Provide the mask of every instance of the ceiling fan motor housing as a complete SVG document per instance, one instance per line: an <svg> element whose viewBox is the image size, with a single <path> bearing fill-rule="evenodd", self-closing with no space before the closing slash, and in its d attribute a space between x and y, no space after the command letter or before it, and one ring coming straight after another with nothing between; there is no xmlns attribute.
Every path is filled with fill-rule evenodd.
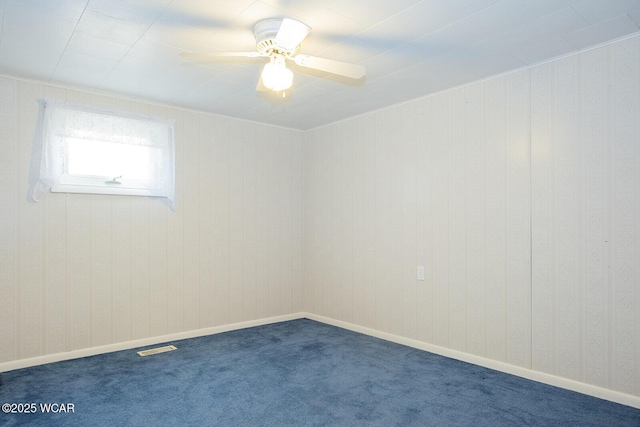
<svg viewBox="0 0 640 427"><path fill-rule="evenodd" d="M282 24L283 19L267 19L257 23L254 28L254 33L256 41L256 48L259 53L266 56L270 56L274 54L280 54L287 57L293 56L298 49L297 45L293 50L284 49L275 43L276 36Z"/></svg>

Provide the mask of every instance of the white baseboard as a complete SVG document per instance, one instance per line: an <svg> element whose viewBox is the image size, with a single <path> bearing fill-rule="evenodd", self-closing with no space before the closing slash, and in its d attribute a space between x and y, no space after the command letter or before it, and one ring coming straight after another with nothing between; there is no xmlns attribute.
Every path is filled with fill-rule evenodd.
<svg viewBox="0 0 640 427"><path fill-rule="evenodd" d="M298 319L305 318L411 347L514 375L546 384L570 390L640 409L640 397L572 380L533 370L419 341L334 319L310 313L303 312L292 314L248 321L154 337L71 351L0 363L0 373L44 364L153 345L179 340L215 334L252 327Z"/></svg>
<svg viewBox="0 0 640 427"><path fill-rule="evenodd" d="M165 335L106 345L35 357L0 363L0 372L4 372L50 363L107 353L136 348L185 339L215 334L257 326L304 318L304 313L295 313L293 314L266 318L207 328Z"/></svg>
<svg viewBox="0 0 640 427"><path fill-rule="evenodd" d="M310 313L302 313L303 317L323 323L404 345L491 369L546 384L566 389L640 409L640 397L576 381L529 369L458 351L388 333Z"/></svg>

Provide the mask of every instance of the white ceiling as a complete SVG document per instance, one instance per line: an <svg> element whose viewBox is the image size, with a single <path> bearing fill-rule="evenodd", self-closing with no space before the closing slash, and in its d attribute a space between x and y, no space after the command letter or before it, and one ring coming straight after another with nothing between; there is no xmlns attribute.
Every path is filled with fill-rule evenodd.
<svg viewBox="0 0 640 427"><path fill-rule="evenodd" d="M0 74L152 101L304 130L594 46L640 31L640 0L232 0L0 0ZM255 51L253 25L264 18L293 17L313 27L310 36L301 44L301 53L362 64L368 69L366 79L355 82L290 66L295 72L294 86L285 99L254 91L263 63L255 59L218 59L203 63L185 62L178 54L183 51Z"/></svg>

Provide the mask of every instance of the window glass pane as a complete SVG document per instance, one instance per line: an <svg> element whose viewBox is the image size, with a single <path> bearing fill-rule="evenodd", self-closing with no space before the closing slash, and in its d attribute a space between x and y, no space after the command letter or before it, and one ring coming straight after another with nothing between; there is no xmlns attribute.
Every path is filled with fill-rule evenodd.
<svg viewBox="0 0 640 427"><path fill-rule="evenodd" d="M66 171L69 175L80 176L95 176L111 178L122 176L127 179L147 180L152 178L152 148L144 145L129 145L100 141L66 138Z"/></svg>

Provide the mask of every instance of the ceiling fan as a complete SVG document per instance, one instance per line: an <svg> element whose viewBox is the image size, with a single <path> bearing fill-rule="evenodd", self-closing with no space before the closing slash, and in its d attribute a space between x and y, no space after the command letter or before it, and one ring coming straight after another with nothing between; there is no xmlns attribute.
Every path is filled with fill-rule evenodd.
<svg viewBox="0 0 640 427"><path fill-rule="evenodd" d="M260 91L269 90L280 92L291 87L293 80L293 72L286 67L286 61L290 60L299 66L322 71L358 80L366 75L366 69L361 65L332 60L298 53L300 44L309 34L312 28L301 22L293 19L286 18L282 19L269 19L258 22L253 29L256 41L256 52L185 52L180 55L187 57L232 57L269 58L270 62L263 68L256 90Z"/></svg>

